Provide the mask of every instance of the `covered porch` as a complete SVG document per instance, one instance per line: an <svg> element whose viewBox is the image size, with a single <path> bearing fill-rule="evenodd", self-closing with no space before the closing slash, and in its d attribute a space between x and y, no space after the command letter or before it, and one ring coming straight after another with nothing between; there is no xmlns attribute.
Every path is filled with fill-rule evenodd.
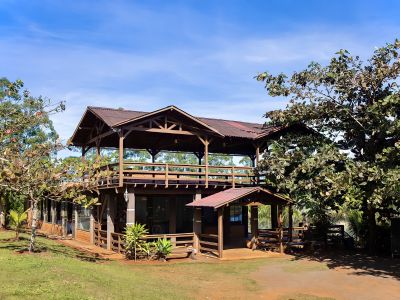
<svg viewBox="0 0 400 300"><path fill-rule="evenodd" d="M292 204L290 200L260 187L244 187L242 188L232 188L192 202L186 205L194 208L193 217L194 246L198 252L222 258L224 258L224 251L232 251L232 249L254 250L267 241L274 241L279 248L279 252L283 253L284 230L283 225L283 208L288 207L288 224L286 240L290 240L293 226L292 217ZM259 207L263 205L269 205L271 208L271 224L272 230L263 229L259 229Z"/></svg>

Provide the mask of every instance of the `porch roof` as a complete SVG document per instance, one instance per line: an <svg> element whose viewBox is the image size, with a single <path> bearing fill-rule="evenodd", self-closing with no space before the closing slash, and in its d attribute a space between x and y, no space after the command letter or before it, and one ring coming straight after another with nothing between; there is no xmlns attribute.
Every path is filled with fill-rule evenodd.
<svg viewBox="0 0 400 300"><path fill-rule="evenodd" d="M272 192L264 188L258 187L251 187L231 188L217 193L198 200L192 202L187 204L187 206L198 207L207 207L218 208L235 201L242 200L248 201L248 203L253 202L270 203L283 204L285 205L291 203L292 201L282 196Z"/></svg>

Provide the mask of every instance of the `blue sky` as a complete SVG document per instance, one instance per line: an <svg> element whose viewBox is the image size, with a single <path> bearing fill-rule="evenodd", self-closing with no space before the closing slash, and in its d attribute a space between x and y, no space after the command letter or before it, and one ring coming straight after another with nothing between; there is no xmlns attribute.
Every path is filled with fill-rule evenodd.
<svg viewBox="0 0 400 300"><path fill-rule="evenodd" d="M262 85L252 78L258 73L267 70L274 72L291 72L303 68L312 60L324 63L339 49L344 48L365 58L377 47L393 41L400 33L400 1L217 1L48 1L0 0L0 57L1 75L13 80L22 79L33 95L43 95L56 100L66 100L68 110L54 119L55 126L64 140L70 137L87 105L115 107L148 111L174 104L194 115L263 122L263 112L284 107L288 100L272 98L266 95Z"/></svg>

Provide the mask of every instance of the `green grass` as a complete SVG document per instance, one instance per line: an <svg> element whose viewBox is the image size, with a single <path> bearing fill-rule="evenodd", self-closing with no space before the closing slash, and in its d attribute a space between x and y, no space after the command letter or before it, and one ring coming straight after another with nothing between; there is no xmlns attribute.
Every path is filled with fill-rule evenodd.
<svg viewBox="0 0 400 300"><path fill-rule="evenodd" d="M32 254L26 252L20 253L19 250L27 247L29 240L26 234L21 235L22 240L14 242L14 232L0 231L0 299L194 299L257 299L263 295L266 289L271 287L264 283L273 274L257 273L260 268L275 270L280 270L281 276L285 279L285 273L302 273L298 276L303 276L308 272L323 271L327 270L326 264L300 261L293 261L288 258L272 258L236 261L220 261L216 260L202 261L171 262L151 264L136 264L132 262L120 261L111 261L97 258L91 255L63 245L55 241L38 237L37 245L41 252ZM303 294L286 294L282 292L280 299L312 300L329 299Z"/></svg>
<svg viewBox="0 0 400 300"><path fill-rule="evenodd" d="M22 240L17 242L9 240L14 237L12 232L4 232L0 233L0 299L146 299L186 299L198 297L199 293L203 295L208 293L204 289L215 289L223 294L225 288L232 292L232 288L245 292L257 292L257 283L246 275L260 267L260 261L254 260L234 262L214 262L210 263L202 262L166 263L151 265L126 264L121 262L100 260L81 252L44 238L38 238L38 245L42 252L33 254L16 252L28 244L28 235L21 234ZM264 260L263 265L268 264L268 260Z"/></svg>

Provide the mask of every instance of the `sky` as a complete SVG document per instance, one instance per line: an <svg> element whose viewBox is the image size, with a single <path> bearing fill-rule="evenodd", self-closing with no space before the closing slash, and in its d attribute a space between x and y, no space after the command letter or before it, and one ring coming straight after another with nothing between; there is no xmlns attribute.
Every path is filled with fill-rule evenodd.
<svg viewBox="0 0 400 300"><path fill-rule="evenodd" d="M0 0L0 76L13 80L22 79L32 95L48 97L54 101L66 101L66 111L53 118L55 126L64 142L71 136L87 106L100 106L150 111L170 105L175 105L195 116L203 116L264 123L263 115L267 111L284 108L289 99L269 97L262 84L253 77L263 71L291 73L303 69L313 60L325 64L340 49L347 49L353 54L366 58L377 48L400 37L400 1L294 1L255 1L224 0L172 1L105 1L70 1Z"/></svg>

